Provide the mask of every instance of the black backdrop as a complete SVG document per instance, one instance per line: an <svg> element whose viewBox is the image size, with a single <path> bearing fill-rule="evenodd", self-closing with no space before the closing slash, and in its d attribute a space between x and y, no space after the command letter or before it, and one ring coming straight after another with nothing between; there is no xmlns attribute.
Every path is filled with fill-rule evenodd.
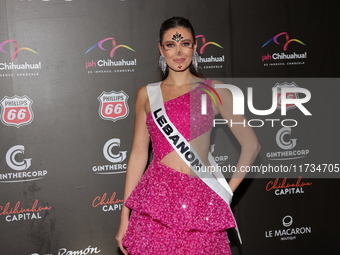
<svg viewBox="0 0 340 255"><path fill-rule="evenodd" d="M132 138L134 98L139 87L158 80L158 30L162 21L173 16L184 16L191 20L198 34L224 48L209 44L200 55L200 68L205 77L272 78L263 80L269 84L252 88L261 90L254 97L259 104L269 98L264 94L277 83L294 83L311 91L312 98L307 107L314 115L308 118L295 109L288 111L287 118L298 119L299 125L290 129L284 139L295 138L295 147L282 149L276 137L282 126L256 128L262 149L255 165L276 164L338 164L338 121L336 117L339 69L338 32L339 20L335 1L314 2L306 1L253 1L247 0L231 1L219 0L215 1L193 0L188 1L124 0L75 0L71 1L57 0L0 0L0 97L1 103L0 186L1 190L0 207L1 254L39 255L52 254L119 254L114 237L118 227L126 165ZM338 174L318 175L314 172L303 176L267 176L249 175L235 194L232 206L243 238L243 245L238 244L232 230L230 235L233 254L251 255L294 254L338 254L339 205ZM213 138L213 154L222 165L234 164L240 149L225 128L219 126L213 134L225 136L227 143ZM289 159L278 156L274 162L271 152L281 152L308 151L303 159ZM235 82L249 84L249 80L240 79ZM202 40L199 36L198 49L203 48ZM285 55L294 57L289 59L277 59ZM315 77L309 81L297 77ZM259 119L247 112L248 118ZM334 77L327 80L320 77ZM284 185L284 177L289 177Z"/></svg>

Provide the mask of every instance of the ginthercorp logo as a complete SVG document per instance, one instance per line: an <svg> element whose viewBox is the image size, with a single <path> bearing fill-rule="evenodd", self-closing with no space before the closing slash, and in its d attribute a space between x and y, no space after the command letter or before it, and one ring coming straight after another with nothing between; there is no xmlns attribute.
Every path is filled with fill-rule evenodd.
<svg viewBox="0 0 340 255"><path fill-rule="evenodd" d="M25 96L16 96L10 97L6 96L0 101L1 109L1 119L2 123L8 126L14 126L18 128L21 126L30 124L33 120L34 116L32 109L32 106L33 102L28 96L24 95Z"/></svg>
<svg viewBox="0 0 340 255"><path fill-rule="evenodd" d="M120 151L116 154L113 153L114 146L115 147L120 147L120 139L118 138L113 138L106 142L103 148L103 153L105 158L110 162L115 163L119 163L125 160L126 159L127 151Z"/></svg>
<svg viewBox="0 0 340 255"><path fill-rule="evenodd" d="M225 61L225 55L217 56L210 55L210 57L205 57L199 56L198 58L198 62L202 64L200 67L204 69L214 69L223 68L223 65L222 65ZM201 46L197 48L201 56L205 51L206 47L210 45L213 46L215 46L221 49L223 49L223 47L219 44L215 42L207 42L207 41L204 35L197 35L196 38L197 41L201 40ZM210 64L208 65L204 65L205 63Z"/></svg>
<svg viewBox="0 0 340 255"><path fill-rule="evenodd" d="M266 155L269 160L291 160L303 158L307 156L310 152L310 150L308 149L295 149L298 143L297 142L297 138L293 136L293 132L291 127L283 127L278 130L278 131L275 138L277 146L281 149L283 149L281 151L271 152L267 152Z"/></svg>
<svg viewBox="0 0 340 255"><path fill-rule="evenodd" d="M297 238L297 236L307 234L311 234L312 232L312 228L313 227L309 226L291 227L295 224L293 217L290 215L286 215L281 220L283 228L282 229L270 230L265 231L265 238L272 238L276 237L280 238L281 241L298 239Z"/></svg>
<svg viewBox="0 0 340 255"><path fill-rule="evenodd" d="M87 50L86 50L85 54L93 53L91 56L97 52L98 50L108 52L109 59L103 59L87 61L85 64L85 67L88 71L88 73L101 73L134 72L134 68L137 64L137 60L136 58L128 60L124 59L118 60L111 60L115 56L117 49L121 48L125 49L129 51L135 52L135 50L129 46L123 44L117 45L116 39L112 37L108 37L101 40L97 43L92 46Z"/></svg>
<svg viewBox="0 0 340 255"><path fill-rule="evenodd" d="M214 155L215 148L215 144L211 144L213 145L210 145L210 153L214 156L212 157L216 160L215 161L218 165L226 163L227 159L228 161L228 156L226 155Z"/></svg>
<svg viewBox="0 0 340 255"><path fill-rule="evenodd" d="M7 40L1 43L0 44L0 51L4 53L8 53L3 49L4 45L11 43L14 45L14 51L12 55L12 60L16 60L19 52L23 50L29 51L33 53L37 54L39 53L30 48L26 47L21 47L19 48L18 42L15 40ZM0 69L1 71L1 67Z"/></svg>
<svg viewBox="0 0 340 255"><path fill-rule="evenodd" d="M287 135L291 136L291 128L287 127L282 127L277 133L276 138L276 142L278 146L282 149L286 150L290 150L292 149L296 146L297 140L296 138L293 138L285 140L284 137Z"/></svg>
<svg viewBox="0 0 340 255"><path fill-rule="evenodd" d="M281 181L278 177L274 180L269 181L266 185L266 191L271 192L272 192L276 195L288 195L301 194L305 193L303 187L312 185L312 182L306 182L302 181L302 176L298 177L296 181L288 180L287 178L283 178Z"/></svg>
<svg viewBox="0 0 340 255"><path fill-rule="evenodd" d="M25 149L24 145L16 145L8 149L6 153L6 162L9 168L17 172L0 173L0 183L9 183L20 182L33 181L41 179L47 174L47 170L39 170L27 171L31 166L32 158L25 157L24 152L25 154Z"/></svg>
<svg viewBox="0 0 340 255"><path fill-rule="evenodd" d="M123 203L123 199L119 199L117 198L117 194L118 193L114 192L109 197L107 193L105 193L101 196L97 196L93 199L92 203L92 207L94 208L101 207L104 212L116 211L120 211L122 207Z"/></svg>
<svg viewBox="0 0 340 255"><path fill-rule="evenodd" d="M100 117L105 120L118 121L116 120L124 119L128 116L129 112L129 108L127 103L127 99L130 97L122 90L118 92L114 91L108 92L102 92L98 99L100 103L99 112Z"/></svg>
<svg viewBox="0 0 340 255"><path fill-rule="evenodd" d="M23 145L17 145L12 147L7 151L6 156L6 162L8 166L14 170L19 171L26 170L31 166L31 162L32 158L29 158L23 159L20 161L17 160L17 155L19 158L18 154L24 154L25 149Z"/></svg>
<svg viewBox="0 0 340 255"><path fill-rule="evenodd" d="M303 104L308 102L311 98L311 94L309 90L295 86L278 86L278 84L272 88L272 104L271 108L264 110L255 109L253 102L253 87L247 87L247 100L248 110L255 115L262 116L266 116L274 113L276 109L280 109L282 117L286 115L288 109L298 108L304 115L308 116L312 115ZM298 125L297 119L277 119L267 118L265 119L249 119L248 121L244 120L241 122L237 122L232 119L214 119L213 124L214 127L221 124L229 124L231 127L236 125L249 126L253 128L262 127L266 125L273 127L281 124L282 127L294 127ZM244 106L245 102L244 95L241 89L234 85L230 84L216 84L214 88L226 88L232 93L233 103L233 115L244 115ZM207 89L203 88L199 88L207 93L201 95L201 115L207 115L207 94L211 97L215 104L217 103L216 96L220 104L222 104L223 98L221 99L217 92L213 89L213 93ZM297 93L304 94L303 98L298 98Z"/></svg>
<svg viewBox="0 0 340 255"><path fill-rule="evenodd" d="M295 52L291 53L287 53L288 48L292 43L301 45L306 47L305 43L298 39L291 39L287 32L281 32L276 35L265 42L262 46L262 48L268 48L265 46L269 45L274 44L278 45L278 49L282 50L284 52L267 53L266 55L262 55L262 61L264 64L264 66L270 66L291 65L300 65L305 64L304 60L307 59L307 52L305 51L301 53L297 53Z"/></svg>
<svg viewBox="0 0 340 255"><path fill-rule="evenodd" d="M91 170L97 174L115 174L124 173L126 172L127 164L125 163L127 156L127 151L123 150L120 150L121 144L121 140L118 138L112 138L105 143L103 147L103 154L106 160L112 163L112 164L107 165L103 165L93 166Z"/></svg>

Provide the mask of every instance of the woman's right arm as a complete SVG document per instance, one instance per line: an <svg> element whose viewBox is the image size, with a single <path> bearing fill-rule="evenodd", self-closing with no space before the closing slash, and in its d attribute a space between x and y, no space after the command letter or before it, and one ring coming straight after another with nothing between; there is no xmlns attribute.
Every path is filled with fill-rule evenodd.
<svg viewBox="0 0 340 255"><path fill-rule="evenodd" d="M148 131L146 125L146 111L145 107L148 102L146 88L145 86L138 90L135 106L135 112L134 131L131 154L129 158L126 176L124 192L124 203L126 200L137 185L142 176L146 166L148 158L148 149L150 141ZM124 205L122 207L120 225L116 237L119 246L123 253L127 255L128 254L122 245L122 241L125 235L127 228L129 220L130 209Z"/></svg>

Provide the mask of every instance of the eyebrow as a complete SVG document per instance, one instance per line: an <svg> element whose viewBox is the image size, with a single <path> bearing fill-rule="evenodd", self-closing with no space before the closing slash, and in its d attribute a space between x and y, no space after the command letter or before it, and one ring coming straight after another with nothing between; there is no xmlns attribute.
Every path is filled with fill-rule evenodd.
<svg viewBox="0 0 340 255"><path fill-rule="evenodd" d="M189 39L183 39L178 42L189 41L191 42L193 40ZM166 43L171 42L172 43L177 41L174 40L169 41L163 42Z"/></svg>

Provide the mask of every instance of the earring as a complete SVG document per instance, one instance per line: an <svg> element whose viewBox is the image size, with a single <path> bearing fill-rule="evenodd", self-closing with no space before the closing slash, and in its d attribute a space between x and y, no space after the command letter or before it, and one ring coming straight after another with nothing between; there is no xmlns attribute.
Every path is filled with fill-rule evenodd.
<svg viewBox="0 0 340 255"><path fill-rule="evenodd" d="M192 64L197 74L198 70L198 53L196 51L193 53L192 60Z"/></svg>
<svg viewBox="0 0 340 255"><path fill-rule="evenodd" d="M165 75L167 66L167 64L165 60L165 57L162 55L160 55L159 60L159 65L164 75Z"/></svg>

